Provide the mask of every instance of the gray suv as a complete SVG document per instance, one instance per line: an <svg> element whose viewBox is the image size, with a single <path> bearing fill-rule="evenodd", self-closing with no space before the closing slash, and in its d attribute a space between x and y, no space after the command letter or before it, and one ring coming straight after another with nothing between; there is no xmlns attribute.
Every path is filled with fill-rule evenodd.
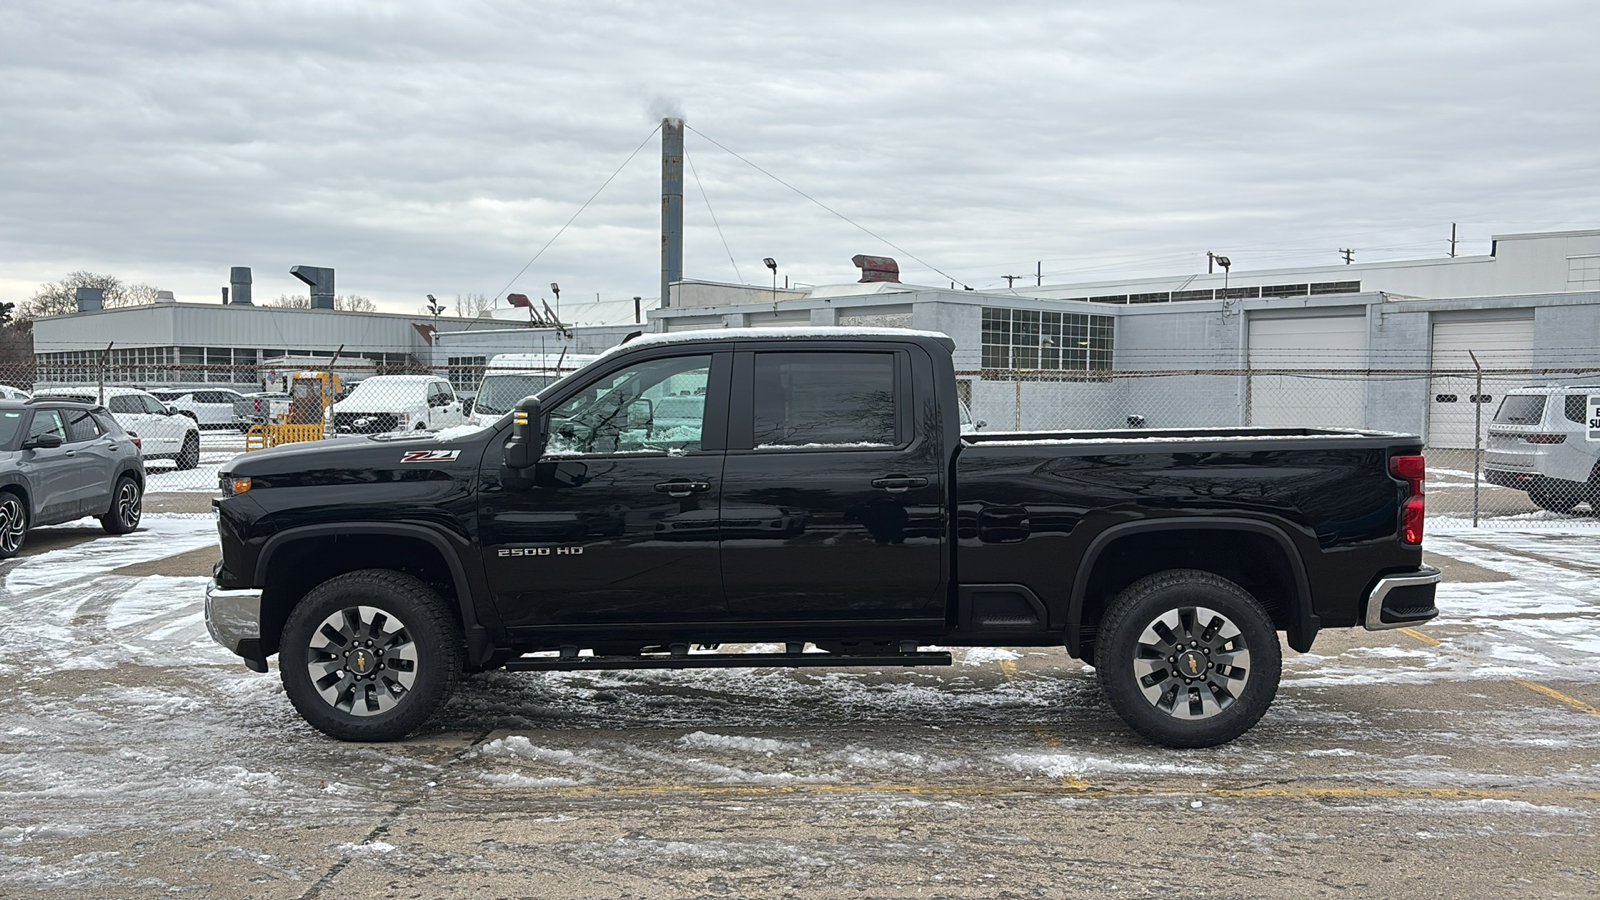
<svg viewBox="0 0 1600 900"><path fill-rule="evenodd" d="M0 559L12 558L21 550L30 529L96 515L107 533L121 534L133 531L140 523L145 475L138 445L104 408L59 400L37 399L28 401L0 400Z"/></svg>
<svg viewBox="0 0 1600 900"><path fill-rule="evenodd" d="M1600 444L1587 441L1587 399L1590 394L1600 394L1600 384L1577 384L1573 385L1518 388L1505 394L1488 429L1485 457L1485 478L1492 484L1524 490L1535 505L1554 512L1568 512L1581 503L1588 503L1593 511L1600 512Z"/></svg>

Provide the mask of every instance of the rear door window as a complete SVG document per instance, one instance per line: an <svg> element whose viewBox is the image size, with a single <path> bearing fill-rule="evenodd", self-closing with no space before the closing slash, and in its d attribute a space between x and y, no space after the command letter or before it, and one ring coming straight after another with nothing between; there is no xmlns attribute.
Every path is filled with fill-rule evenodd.
<svg viewBox="0 0 1600 900"><path fill-rule="evenodd" d="M68 443L76 443L90 441L100 436L102 432L99 425L88 410L66 410Z"/></svg>
<svg viewBox="0 0 1600 900"><path fill-rule="evenodd" d="M109 411L115 414L141 414L145 412L143 405L137 395L121 395L108 398L107 405Z"/></svg>
<svg viewBox="0 0 1600 900"><path fill-rule="evenodd" d="M1503 399L1494 419L1495 423L1518 425L1538 425L1542 421L1546 398L1542 395L1507 395Z"/></svg>
<svg viewBox="0 0 1600 900"><path fill-rule="evenodd" d="M754 446L758 449L840 449L897 447L902 442L896 426L896 354L886 352L762 352L754 359Z"/></svg>

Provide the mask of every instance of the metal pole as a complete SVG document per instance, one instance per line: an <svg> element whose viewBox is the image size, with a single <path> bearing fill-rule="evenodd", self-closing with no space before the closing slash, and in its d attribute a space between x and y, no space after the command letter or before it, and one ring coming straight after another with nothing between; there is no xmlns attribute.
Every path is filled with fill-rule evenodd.
<svg viewBox="0 0 1600 900"><path fill-rule="evenodd" d="M1015 390L1014 407L1014 431L1021 431L1021 371L1013 369L1013 373Z"/></svg>
<svg viewBox="0 0 1600 900"><path fill-rule="evenodd" d="M1479 528L1479 507L1481 472L1482 467L1481 459L1482 375L1481 365L1473 352L1469 350L1469 355L1476 369L1476 381L1473 399L1475 414L1474 455L1473 526Z"/></svg>
<svg viewBox="0 0 1600 900"><path fill-rule="evenodd" d="M111 350L115 342L108 343L107 348L103 351L97 373L97 383L98 405L104 406L105 401L104 390L105 372Z"/></svg>

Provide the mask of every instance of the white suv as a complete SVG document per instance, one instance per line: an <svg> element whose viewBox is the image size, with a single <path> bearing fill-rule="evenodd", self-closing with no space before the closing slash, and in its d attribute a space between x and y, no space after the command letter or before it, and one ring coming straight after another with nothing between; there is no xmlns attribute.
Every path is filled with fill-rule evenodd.
<svg viewBox="0 0 1600 900"><path fill-rule="evenodd" d="M171 410L153 395L145 391L127 387L105 387L104 392L104 405L123 429L140 438L143 459L173 459L178 469L193 469L198 465L200 454L199 428L194 419ZM96 388L48 388L36 392L34 396L64 398L94 405L100 404Z"/></svg>
<svg viewBox="0 0 1600 900"><path fill-rule="evenodd" d="M235 408L235 403L244 396L232 389L198 389L166 401L168 406L196 420L201 428L236 428L238 424Z"/></svg>
<svg viewBox="0 0 1600 900"><path fill-rule="evenodd" d="M463 405L446 379L434 376L369 376L330 409L334 434L358 434L421 430L433 431L460 425L464 422Z"/></svg>
<svg viewBox="0 0 1600 900"><path fill-rule="evenodd" d="M1600 394L1600 385L1584 385L1529 387L1506 392L1488 429L1485 453L1485 477L1490 483L1526 491L1531 502L1546 510L1565 513L1584 501L1600 513L1600 444L1587 441L1587 401L1590 394Z"/></svg>

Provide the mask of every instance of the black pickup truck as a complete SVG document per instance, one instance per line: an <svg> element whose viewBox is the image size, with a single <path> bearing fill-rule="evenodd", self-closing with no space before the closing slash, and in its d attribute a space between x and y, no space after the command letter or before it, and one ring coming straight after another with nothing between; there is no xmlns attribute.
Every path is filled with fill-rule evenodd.
<svg viewBox="0 0 1600 900"><path fill-rule="evenodd" d="M1212 746L1235 738L1261 718L1279 687L1282 631L1290 647L1308 651L1321 627L1393 628L1432 619L1438 571L1422 565L1423 462L1417 437L1375 432L1277 428L961 434L949 338L914 330L736 330L645 336L624 344L521 404L496 425L430 434L355 437L249 453L226 466L218 508L222 554L205 600L211 635L259 672L276 652L287 697L316 729L345 740L396 740L418 727L448 696L463 673L486 670L949 664L951 646L1059 646L1094 665L1113 708L1141 735L1172 747ZM725 643L781 644L785 652L717 653Z"/></svg>

